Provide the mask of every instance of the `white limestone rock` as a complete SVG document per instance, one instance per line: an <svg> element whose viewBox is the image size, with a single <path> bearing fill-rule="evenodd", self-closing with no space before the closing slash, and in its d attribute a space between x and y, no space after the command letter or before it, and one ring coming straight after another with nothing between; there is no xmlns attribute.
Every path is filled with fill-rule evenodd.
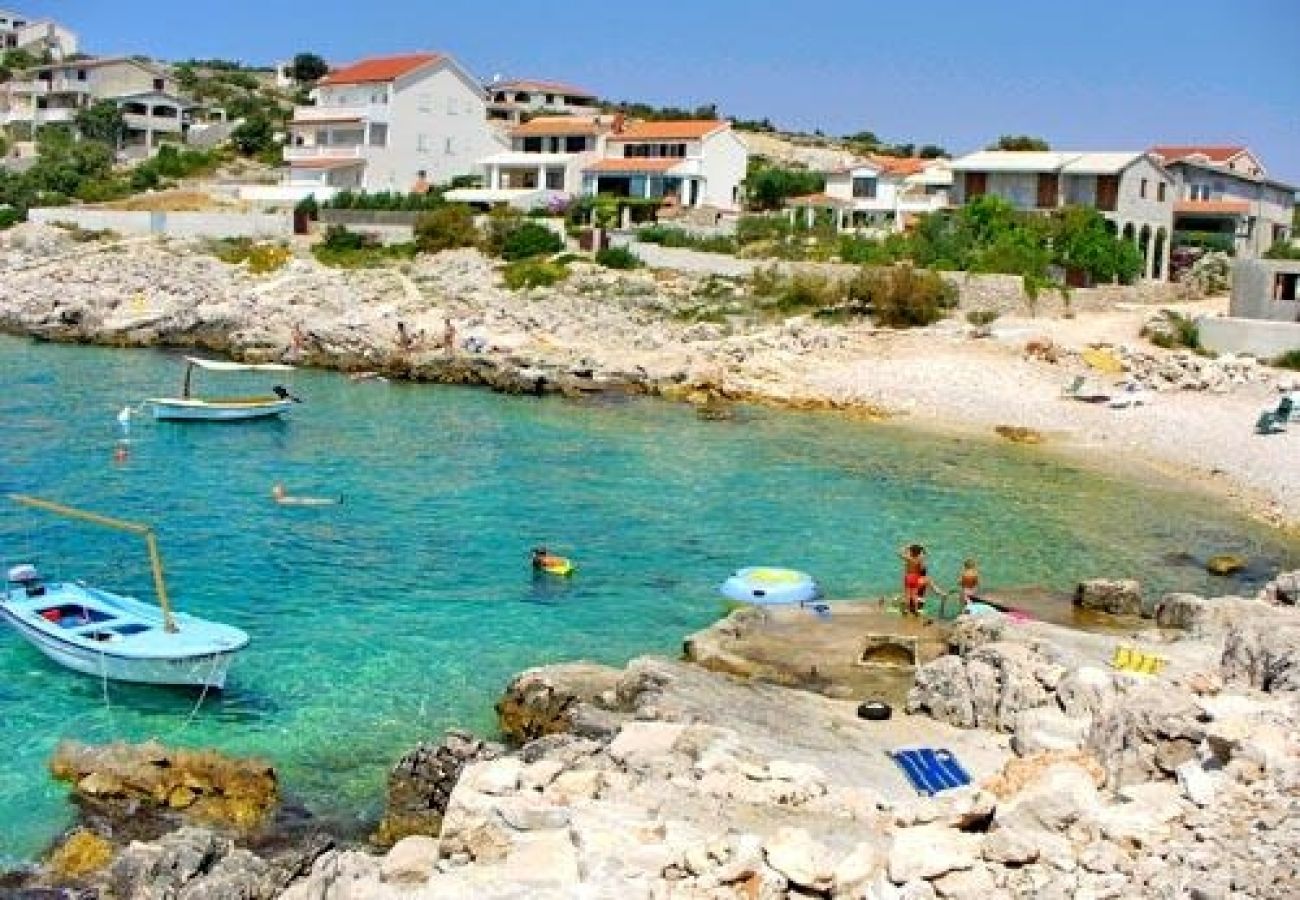
<svg viewBox="0 0 1300 900"><path fill-rule="evenodd" d="M899 885L915 879L931 879L951 871L971 868L980 856L981 836L958 831L939 824L931 824L899 829L893 833L893 841L888 856L888 869L890 880Z"/></svg>
<svg viewBox="0 0 1300 900"><path fill-rule="evenodd" d="M424 835L415 835L406 837L397 842L385 855L380 867L380 879L386 883L407 884L418 884L427 881L436 869L440 849L438 840Z"/></svg>

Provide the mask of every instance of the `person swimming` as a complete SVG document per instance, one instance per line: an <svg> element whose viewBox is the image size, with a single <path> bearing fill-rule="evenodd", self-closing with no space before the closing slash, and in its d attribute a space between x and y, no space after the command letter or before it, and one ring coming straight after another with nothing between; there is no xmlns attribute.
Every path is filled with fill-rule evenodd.
<svg viewBox="0 0 1300 900"><path fill-rule="evenodd" d="M539 546L532 549L532 567L536 570L543 570L564 565L567 561L562 557L551 555L546 546Z"/></svg>
<svg viewBox="0 0 1300 900"><path fill-rule="evenodd" d="M343 498L305 497L290 496L282 483L277 482L272 487L271 494L274 501L280 505L316 506L337 505L343 503Z"/></svg>

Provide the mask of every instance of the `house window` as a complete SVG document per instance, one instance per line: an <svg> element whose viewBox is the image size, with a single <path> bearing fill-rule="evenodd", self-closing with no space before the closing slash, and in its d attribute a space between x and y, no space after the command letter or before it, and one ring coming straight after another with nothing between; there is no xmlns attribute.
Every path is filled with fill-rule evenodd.
<svg viewBox="0 0 1300 900"><path fill-rule="evenodd" d="M421 93L418 98L418 111L424 113L428 113L432 111L432 98L430 94L426 93Z"/></svg>
<svg viewBox="0 0 1300 900"><path fill-rule="evenodd" d="M454 149L453 138L449 136L445 138L444 147L444 153L447 155L451 155L455 152Z"/></svg>
<svg viewBox="0 0 1300 900"><path fill-rule="evenodd" d="M523 152L538 153L542 152L542 139L539 137L525 137L523 140Z"/></svg>
<svg viewBox="0 0 1300 900"><path fill-rule="evenodd" d="M417 135L416 148L415 148L417 152L429 152L429 139L427 134L422 133Z"/></svg>
<svg viewBox="0 0 1300 900"><path fill-rule="evenodd" d="M457 115L457 108L456 99L452 97L447 97L447 115Z"/></svg>
<svg viewBox="0 0 1300 900"><path fill-rule="evenodd" d="M387 140L388 126L384 123L371 123L369 126L369 145L382 147L387 145Z"/></svg>
<svg viewBox="0 0 1300 900"><path fill-rule="evenodd" d="M1157 200L1163 203L1166 199L1166 189L1167 185L1163 182L1160 182L1157 186Z"/></svg>
<svg viewBox="0 0 1300 900"><path fill-rule="evenodd" d="M83 69L78 69L77 72L76 77L78 81L87 81L87 70Z"/></svg>
<svg viewBox="0 0 1300 900"><path fill-rule="evenodd" d="M584 152L587 148L587 137L570 136L565 139L565 151L571 153Z"/></svg>
<svg viewBox="0 0 1300 900"><path fill-rule="evenodd" d="M875 199L877 196L877 179L874 177L854 177L852 181L852 194L855 199Z"/></svg>
<svg viewBox="0 0 1300 900"><path fill-rule="evenodd" d="M548 94L546 97L546 104L553 104L556 102L554 94Z"/></svg>
<svg viewBox="0 0 1300 900"><path fill-rule="evenodd" d="M162 78L154 78L153 81L153 89L156 91L162 91L166 88L164 86L165 80Z"/></svg>
<svg viewBox="0 0 1300 900"><path fill-rule="evenodd" d="M1139 193L1140 198L1145 199L1148 194L1148 180L1144 178L1140 180Z"/></svg>
<svg viewBox="0 0 1300 900"><path fill-rule="evenodd" d="M564 189L565 177L565 170L561 168L547 168L545 175L546 182L545 187L550 190L560 191Z"/></svg>

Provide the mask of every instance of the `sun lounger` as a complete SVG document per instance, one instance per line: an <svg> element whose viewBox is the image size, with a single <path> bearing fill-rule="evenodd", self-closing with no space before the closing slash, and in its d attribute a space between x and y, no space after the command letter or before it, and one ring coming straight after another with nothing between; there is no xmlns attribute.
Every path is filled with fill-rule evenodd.
<svg viewBox="0 0 1300 900"><path fill-rule="evenodd" d="M1079 375L1067 386L1063 390L1063 397L1088 402L1105 402L1111 398L1111 393L1088 381L1085 376Z"/></svg>
<svg viewBox="0 0 1300 900"><path fill-rule="evenodd" d="M1127 673L1145 675L1157 675L1168 662L1167 658L1154 653L1143 651L1129 645L1121 644L1116 647L1114 656L1110 664L1112 668Z"/></svg>
<svg viewBox="0 0 1300 900"><path fill-rule="evenodd" d="M1256 434L1271 434L1285 432L1295 409L1295 403L1288 394L1282 398L1275 410L1267 411L1260 414L1255 426Z"/></svg>
<svg viewBox="0 0 1300 900"><path fill-rule="evenodd" d="M972 781L970 775L951 752L945 749L918 748L887 751L915 789L924 795L931 796L942 791L966 785Z"/></svg>
<svg viewBox="0 0 1300 900"><path fill-rule="evenodd" d="M1122 390L1110 398L1107 405L1112 408L1130 408L1146 404L1148 397L1148 393L1138 385L1130 382L1124 385Z"/></svg>

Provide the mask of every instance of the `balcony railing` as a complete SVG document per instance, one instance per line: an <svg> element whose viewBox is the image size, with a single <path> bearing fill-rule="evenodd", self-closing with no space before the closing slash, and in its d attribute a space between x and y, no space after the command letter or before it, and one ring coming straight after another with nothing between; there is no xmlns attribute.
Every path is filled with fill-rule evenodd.
<svg viewBox="0 0 1300 900"><path fill-rule="evenodd" d="M286 161L329 159L343 159L362 158L364 145L328 145L286 146L283 150L283 156Z"/></svg>
<svg viewBox="0 0 1300 900"><path fill-rule="evenodd" d="M344 120L357 120L365 122L389 122L389 106L385 104L362 104L346 106L295 106L292 124L312 124L318 122L324 122Z"/></svg>
<svg viewBox="0 0 1300 900"><path fill-rule="evenodd" d="M128 113L123 116L124 121L128 128L137 129L150 129L156 131L173 131L178 132L182 130L182 120L178 117L153 116Z"/></svg>
<svg viewBox="0 0 1300 900"><path fill-rule="evenodd" d="M64 93L87 94L91 92L88 82L74 79L57 78L49 81L41 79L9 82L8 88L11 93L20 94L46 95L56 93Z"/></svg>

